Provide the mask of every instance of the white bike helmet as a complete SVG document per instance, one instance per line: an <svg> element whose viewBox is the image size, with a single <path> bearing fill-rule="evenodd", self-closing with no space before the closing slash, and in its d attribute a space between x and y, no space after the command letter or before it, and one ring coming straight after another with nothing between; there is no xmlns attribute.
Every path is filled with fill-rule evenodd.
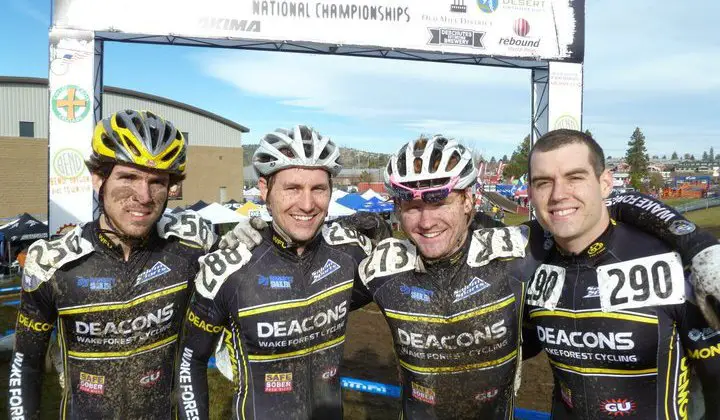
<svg viewBox="0 0 720 420"><path fill-rule="evenodd" d="M424 188L441 185L448 182L452 177L457 177L458 181L453 189L462 190L476 183L477 169L474 164L471 152L464 146L453 140L449 140L441 135L435 135L431 139L421 138L408 142L396 153L391 156L384 172L384 181L388 191L394 191L391 182L391 176L394 182L413 188Z"/></svg>
<svg viewBox="0 0 720 420"><path fill-rule="evenodd" d="M292 131L279 129L264 136L253 156L252 161L258 176L268 176L283 169L294 167L311 168L321 168L329 172L331 176L335 176L342 170L339 149L328 137L323 137L316 131L306 126L298 125Z"/></svg>

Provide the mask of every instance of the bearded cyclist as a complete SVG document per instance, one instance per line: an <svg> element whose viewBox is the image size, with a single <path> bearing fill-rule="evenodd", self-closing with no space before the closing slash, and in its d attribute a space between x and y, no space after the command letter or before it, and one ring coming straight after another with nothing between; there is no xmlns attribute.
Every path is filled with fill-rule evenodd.
<svg viewBox="0 0 720 420"><path fill-rule="evenodd" d="M605 167L603 150L591 136L575 130L556 130L540 138L530 152L529 162L530 196L541 225L553 235L554 245L528 284L527 300L528 320L535 328L527 340L536 339L549 356L555 382L552 413L553 419L604 419L627 415L645 419L688 419L691 367L698 374L704 395L706 419L720 419L720 358L716 350L720 348L720 335L708 326L697 306L688 301L694 297L687 286L682 260L661 241L630 226L611 219L603 202L612 189L612 177ZM676 229L679 235L688 230L688 224Z"/></svg>
<svg viewBox="0 0 720 420"><path fill-rule="evenodd" d="M253 157L253 165L259 177L260 192L273 218L272 227L261 232L262 241L251 253L243 244L234 250L216 251L202 258L194 296L187 314L180 346L180 361L176 371L178 413L181 419L208 419L208 399L207 362L221 336L229 357L235 388L232 419L339 419L343 417L338 371L342 355L348 311L369 302L370 298L354 291L362 291L357 270L359 262L369 254L371 245L367 238L336 225L323 226L330 202L332 179L341 169L338 148L330 139L305 126L297 126L292 130L279 130L265 135Z"/></svg>
<svg viewBox="0 0 720 420"><path fill-rule="evenodd" d="M171 123L150 112L126 110L115 113L97 124L92 141L92 154L87 163L99 201L100 216L91 222L75 228L57 240L36 242L29 248L22 280L22 293L17 322L15 347L11 362L8 406L10 419L38 419L40 414L42 367L48 343L56 322L62 358L64 390L60 410L62 419L169 419L172 405L171 392L176 341L192 285L191 281L198 269L197 259L208 251L216 237L194 212L164 217L169 188L185 178L186 144L182 134Z"/></svg>

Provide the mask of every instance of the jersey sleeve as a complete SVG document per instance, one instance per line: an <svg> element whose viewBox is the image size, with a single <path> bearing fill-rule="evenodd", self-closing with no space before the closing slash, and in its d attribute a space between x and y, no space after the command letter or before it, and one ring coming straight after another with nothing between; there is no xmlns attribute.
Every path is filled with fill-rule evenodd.
<svg viewBox="0 0 720 420"><path fill-rule="evenodd" d="M683 341L681 337L681 321L677 319L676 310L670 305L669 307L659 307L657 313L658 325L657 394L657 418L672 419L686 419L689 402L691 371Z"/></svg>
<svg viewBox="0 0 720 420"><path fill-rule="evenodd" d="M200 258L200 266L195 281L195 290L184 320L179 348L179 360L177 365L175 378L178 418L186 420L209 419L207 368L208 362L225 327L229 325L230 312L235 294L230 279L241 274L238 270L249 261L252 256L243 244L235 249L219 250Z"/></svg>
<svg viewBox="0 0 720 420"><path fill-rule="evenodd" d="M649 196L639 193L634 192L619 195L607 200L607 204L612 217L622 222L632 225L641 230L664 241L669 246L680 253L685 264L690 264L692 259L697 253L710 246L718 244L718 240L711 233L697 228L695 224L689 221L673 208Z"/></svg>
<svg viewBox="0 0 720 420"><path fill-rule="evenodd" d="M30 290L29 286L33 280L23 279L23 289L21 293L21 300L16 322L15 345L10 364L10 373L8 397L9 419L39 419L42 379L42 370L48 345L57 316L54 294L51 285L47 282L43 282Z"/></svg>
<svg viewBox="0 0 720 420"><path fill-rule="evenodd" d="M350 307L351 311L361 308L373 301L373 296L362 280L359 267L364 259L362 258L357 263L354 272L354 283L352 291L352 297Z"/></svg>

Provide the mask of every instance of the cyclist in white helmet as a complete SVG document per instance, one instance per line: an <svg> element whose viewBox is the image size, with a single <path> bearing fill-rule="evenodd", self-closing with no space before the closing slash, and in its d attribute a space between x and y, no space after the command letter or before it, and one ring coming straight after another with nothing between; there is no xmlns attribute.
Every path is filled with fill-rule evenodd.
<svg viewBox="0 0 720 420"><path fill-rule="evenodd" d="M228 350L233 379L236 387L232 418L293 419L309 418L326 419L342 419L342 408L338 370L343 351L347 315L351 308L364 305L371 298L352 292L363 289L359 281L358 264L371 251L369 239L336 225L324 226L332 189L332 178L341 168L338 149L328 138L305 126L298 126L292 131L279 130L265 136L253 157L253 164L258 173L261 195L273 217L272 227L261 232L262 242L251 252L242 244L237 249L216 251L200 259L200 270L195 282L196 289L186 318L180 345L180 362L176 371L177 401L180 419L208 419L207 361L225 329L223 343Z"/></svg>

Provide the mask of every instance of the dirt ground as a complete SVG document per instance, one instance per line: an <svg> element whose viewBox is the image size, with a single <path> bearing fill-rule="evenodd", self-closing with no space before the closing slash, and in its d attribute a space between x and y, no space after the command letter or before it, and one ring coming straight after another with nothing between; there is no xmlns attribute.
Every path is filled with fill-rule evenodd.
<svg viewBox="0 0 720 420"><path fill-rule="evenodd" d="M383 383L397 385L397 365L392 346L392 340L389 329L378 308L374 304L350 314L345 352L345 358L341 375ZM548 412L550 407L550 396L552 388L552 375L546 358L542 352L541 355L524 363L522 385L518 397L517 407ZM355 391L345 391L344 404L345 418L354 420L367 419L396 419L399 412L399 400Z"/></svg>

